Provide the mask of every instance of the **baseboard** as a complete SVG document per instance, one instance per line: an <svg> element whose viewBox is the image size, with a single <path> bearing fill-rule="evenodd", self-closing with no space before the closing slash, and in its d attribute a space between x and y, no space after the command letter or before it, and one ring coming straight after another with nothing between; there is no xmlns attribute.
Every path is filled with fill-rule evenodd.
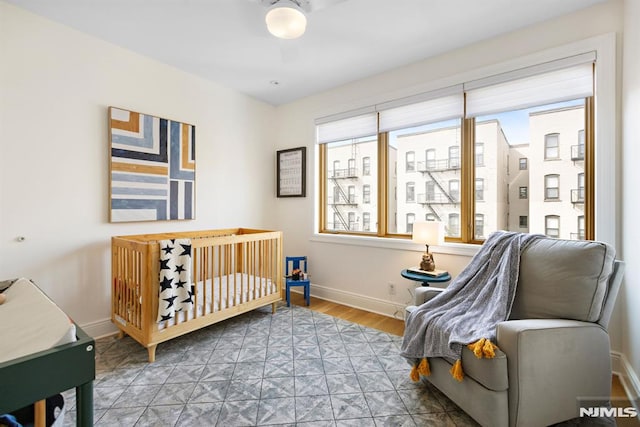
<svg viewBox="0 0 640 427"><path fill-rule="evenodd" d="M109 318L97 321L90 323L79 325L84 331L87 334L93 338L96 339L112 335L118 332L117 327L113 324Z"/></svg>
<svg viewBox="0 0 640 427"><path fill-rule="evenodd" d="M611 354L612 370L614 374L618 376L627 396L629 400L639 412L640 410L640 381L637 374L626 358L624 354L612 350Z"/></svg>
<svg viewBox="0 0 640 427"><path fill-rule="evenodd" d="M350 307L359 309L401 320L404 320L404 313L405 307L410 303L400 303L393 301L389 301L335 289L326 287L320 285L312 284L311 289L311 295L314 297ZM296 289L292 289L291 292L302 293Z"/></svg>

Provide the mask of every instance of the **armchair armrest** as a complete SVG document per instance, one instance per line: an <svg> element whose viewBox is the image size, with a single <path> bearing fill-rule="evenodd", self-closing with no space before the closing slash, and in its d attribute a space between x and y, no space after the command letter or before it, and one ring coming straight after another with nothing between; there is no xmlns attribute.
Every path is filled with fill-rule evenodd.
<svg viewBox="0 0 640 427"><path fill-rule="evenodd" d="M510 425L547 425L579 416L579 398L594 398L608 400L610 395L611 379L610 347L608 334L601 326L595 323L561 319L526 319L501 322L497 327L497 345L507 356L508 364Z"/></svg>
<svg viewBox="0 0 640 427"><path fill-rule="evenodd" d="M423 286L415 288L414 299L414 305L418 306L430 300L441 293L445 289L441 288L427 287Z"/></svg>

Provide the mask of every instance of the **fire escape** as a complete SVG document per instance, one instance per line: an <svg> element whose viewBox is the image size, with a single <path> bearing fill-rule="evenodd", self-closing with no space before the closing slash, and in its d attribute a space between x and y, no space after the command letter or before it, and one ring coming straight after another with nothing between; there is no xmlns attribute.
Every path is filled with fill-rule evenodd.
<svg viewBox="0 0 640 427"><path fill-rule="evenodd" d="M328 198L328 202L334 214L333 230L358 231L358 222L354 219L345 216L344 207L355 208L358 206L355 190L355 183L359 177L357 168L355 166L355 160L357 157L357 144L353 143L351 148L352 150L349 166L345 169L333 169L330 174L330 182L333 183L333 196Z"/></svg>
<svg viewBox="0 0 640 427"><path fill-rule="evenodd" d="M428 160L424 162L417 162L417 171L428 177L433 184L433 188L423 194L418 194L418 203L422 204L438 221L442 221L444 213L437 207L444 205L455 205L459 203L459 191L453 192L443 185L442 172L455 171L459 171L461 166L459 158L447 158L449 159L432 160Z"/></svg>

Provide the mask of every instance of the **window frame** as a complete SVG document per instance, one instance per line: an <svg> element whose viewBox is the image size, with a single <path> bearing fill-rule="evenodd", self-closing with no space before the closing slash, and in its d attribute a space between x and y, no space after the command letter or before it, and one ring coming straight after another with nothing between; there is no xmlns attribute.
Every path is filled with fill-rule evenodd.
<svg viewBox="0 0 640 427"><path fill-rule="evenodd" d="M456 81L485 78L493 75L564 58L590 51L596 52L598 59L598 73L594 73L594 86L599 96L597 101L592 97L587 99L585 110L587 118L585 124L586 144L591 146L585 146L585 171L589 171L585 184L585 234L592 239L596 238L615 244L618 226L613 219L620 206L616 198L617 188L615 175L606 172L614 169L617 157L615 146L602 143L595 145L596 136L599 141L612 140L616 138L615 106L617 101L615 88L616 50L615 34L610 33L594 37L537 53L495 64L490 69L473 71L429 83L429 87L443 87ZM376 237L397 237L405 240L410 236L386 234L379 227L372 240L362 239L333 240L332 235L349 233L335 233L331 230L325 230L325 209L326 198L323 193L323 188L319 188L316 193L319 198L321 208L317 210L315 223L319 225L314 234L314 241L339 242L376 247L388 247L392 241ZM386 203L385 198L389 190L380 186L378 199ZM593 112L597 104L598 110L598 127L596 130ZM318 150L317 165L322 165L322 150ZM453 239L462 243L482 243L469 240ZM379 216L378 221L386 224L386 218ZM596 190L598 194L598 205L594 204ZM598 156L598 165L596 169L594 157ZM599 182L594 181L597 172ZM327 169L319 168L323 172ZM596 235L596 224L598 231Z"/></svg>

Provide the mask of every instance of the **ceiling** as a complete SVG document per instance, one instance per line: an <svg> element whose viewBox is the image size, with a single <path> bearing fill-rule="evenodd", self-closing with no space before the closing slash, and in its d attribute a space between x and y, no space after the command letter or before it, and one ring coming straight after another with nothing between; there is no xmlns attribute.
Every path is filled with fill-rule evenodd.
<svg viewBox="0 0 640 427"><path fill-rule="evenodd" d="M309 13L306 33L297 40L279 40L269 34L264 23L265 7L258 0L6 0L10 3L131 50L231 88L273 105L281 105L347 83L454 49L581 9L607 0L309 0L315 9Z"/></svg>

